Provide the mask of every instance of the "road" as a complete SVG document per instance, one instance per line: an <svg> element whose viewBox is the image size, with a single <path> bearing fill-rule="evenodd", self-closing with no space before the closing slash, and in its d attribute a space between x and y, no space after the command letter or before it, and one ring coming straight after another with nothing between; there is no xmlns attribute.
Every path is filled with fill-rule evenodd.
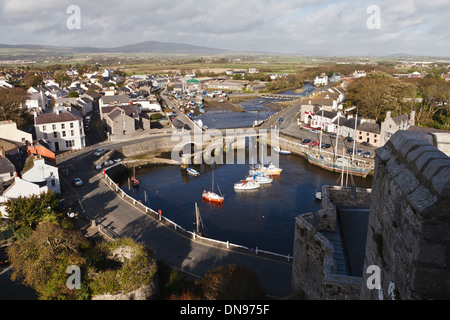
<svg viewBox="0 0 450 320"><path fill-rule="evenodd" d="M94 150L68 155L64 158L58 159L65 198L75 198L80 200L82 215L88 219L107 227L121 237L129 237L144 244L155 252L157 258L162 260L177 269L197 277L220 265L238 264L246 266L258 275L269 297L276 298L282 298L291 294L291 264L283 260L269 259L261 255L255 255L250 252L243 252L198 242L165 226L127 202L113 191L101 178L101 173L92 168L92 163L97 159L93 154ZM70 181L75 177L79 177L86 183L80 187L71 186ZM111 144L102 142L102 146L111 149L127 142Z"/></svg>

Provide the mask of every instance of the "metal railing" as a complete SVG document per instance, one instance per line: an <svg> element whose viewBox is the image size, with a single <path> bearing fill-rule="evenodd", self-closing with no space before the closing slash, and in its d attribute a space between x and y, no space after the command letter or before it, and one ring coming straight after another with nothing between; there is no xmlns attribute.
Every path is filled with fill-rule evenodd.
<svg viewBox="0 0 450 320"><path fill-rule="evenodd" d="M136 200L119 187L120 186L110 178L106 172L110 168L106 168L102 173L104 178L109 186L114 188L114 190L124 198L129 200L134 206L139 207L144 210L146 214L167 225L173 227L175 231L183 232L189 235L194 240L198 239L217 244L221 245L227 248L227 249L232 248L247 250L252 252L257 255L260 253L265 254L271 256L287 259L288 262L291 262L293 256L274 253L269 251L259 250L258 247L254 250L244 246L223 241L200 236L194 232L187 230L179 225L173 221L163 216L161 211L158 212L147 206L140 201Z"/></svg>

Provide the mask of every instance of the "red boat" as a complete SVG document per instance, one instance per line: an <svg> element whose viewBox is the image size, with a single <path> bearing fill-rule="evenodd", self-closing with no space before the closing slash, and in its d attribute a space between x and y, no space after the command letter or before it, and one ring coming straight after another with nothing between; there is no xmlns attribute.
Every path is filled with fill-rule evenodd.
<svg viewBox="0 0 450 320"><path fill-rule="evenodd" d="M134 177L133 176L130 180L130 184L134 187L138 187L139 185L139 181Z"/></svg>

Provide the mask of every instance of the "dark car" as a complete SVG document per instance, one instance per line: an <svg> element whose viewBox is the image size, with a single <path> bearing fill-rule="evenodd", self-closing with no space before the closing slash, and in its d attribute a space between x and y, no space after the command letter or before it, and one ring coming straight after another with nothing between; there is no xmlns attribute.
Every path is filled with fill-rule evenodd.
<svg viewBox="0 0 450 320"><path fill-rule="evenodd" d="M337 138L337 135L335 133L331 133L328 135L332 138Z"/></svg>
<svg viewBox="0 0 450 320"><path fill-rule="evenodd" d="M331 144L327 143L323 143L321 147L323 149L327 149L331 147Z"/></svg>
<svg viewBox="0 0 450 320"><path fill-rule="evenodd" d="M6 247L2 247L4 248L0 248L0 267L5 266L10 264L10 261L6 251Z"/></svg>
<svg viewBox="0 0 450 320"><path fill-rule="evenodd" d="M365 146L371 147L371 144L367 142L363 142L361 143L364 147Z"/></svg>
<svg viewBox="0 0 450 320"><path fill-rule="evenodd" d="M309 139L305 139L300 143L304 145L305 145L311 142L311 140Z"/></svg>
<svg viewBox="0 0 450 320"><path fill-rule="evenodd" d="M344 139L348 142L353 142L354 139L351 137L347 137Z"/></svg>
<svg viewBox="0 0 450 320"><path fill-rule="evenodd" d="M352 154L353 152L353 148L349 148L348 150L347 148L347 154Z"/></svg>
<svg viewBox="0 0 450 320"><path fill-rule="evenodd" d="M280 119L277 121L281 122L285 120L283 118L278 118Z"/></svg>

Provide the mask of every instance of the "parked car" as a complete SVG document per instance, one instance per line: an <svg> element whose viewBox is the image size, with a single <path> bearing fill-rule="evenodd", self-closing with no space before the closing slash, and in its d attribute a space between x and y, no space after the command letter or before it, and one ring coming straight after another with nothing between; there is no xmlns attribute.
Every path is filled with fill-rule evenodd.
<svg viewBox="0 0 450 320"><path fill-rule="evenodd" d="M357 149L356 155L361 156L364 152L364 150L360 149L358 151Z"/></svg>
<svg viewBox="0 0 450 320"><path fill-rule="evenodd" d="M315 133L317 133L317 130L313 129L310 129L310 132Z"/></svg>
<svg viewBox="0 0 450 320"><path fill-rule="evenodd" d="M78 187L83 185L83 182L81 178L76 178L73 180L73 184Z"/></svg>
<svg viewBox="0 0 450 320"><path fill-rule="evenodd" d="M314 140L310 142L309 145L311 146L315 146L319 145L319 141L318 140Z"/></svg>
<svg viewBox="0 0 450 320"><path fill-rule="evenodd" d="M1 249L0 247L0 267L2 266L6 266L10 264L10 261L6 251L6 247L2 247Z"/></svg>
<svg viewBox="0 0 450 320"><path fill-rule="evenodd" d="M285 120L283 118L278 118L280 119L277 121L281 122Z"/></svg>
<svg viewBox="0 0 450 320"><path fill-rule="evenodd" d="M366 158L370 158L371 157L371 153L372 152L368 151L364 153L364 157Z"/></svg>
<svg viewBox="0 0 450 320"><path fill-rule="evenodd" d="M371 147L371 144L367 142L363 142L361 143L364 147L365 146Z"/></svg>
<svg viewBox="0 0 450 320"><path fill-rule="evenodd" d="M305 139L300 143L304 145L305 145L311 142L311 140L309 139Z"/></svg>
<svg viewBox="0 0 450 320"><path fill-rule="evenodd" d="M351 137L347 137L344 139L348 142L353 142L354 139Z"/></svg>
<svg viewBox="0 0 450 320"><path fill-rule="evenodd" d="M331 133L328 135L332 138L336 138L338 136L334 133Z"/></svg>
<svg viewBox="0 0 450 320"><path fill-rule="evenodd" d="M98 157L104 154L105 152L106 154L106 150L102 148L100 149L98 149L95 153L94 151L94 155Z"/></svg>
<svg viewBox="0 0 450 320"><path fill-rule="evenodd" d="M353 148L349 148L348 150L347 148L347 154L352 154L353 152Z"/></svg>
<svg viewBox="0 0 450 320"><path fill-rule="evenodd" d="M102 164L98 164L98 166L97 164L95 168L98 170L102 169L103 165L102 167Z"/></svg>
<svg viewBox="0 0 450 320"><path fill-rule="evenodd" d="M331 144L327 143L323 143L321 147L322 149L326 149L331 147Z"/></svg>

